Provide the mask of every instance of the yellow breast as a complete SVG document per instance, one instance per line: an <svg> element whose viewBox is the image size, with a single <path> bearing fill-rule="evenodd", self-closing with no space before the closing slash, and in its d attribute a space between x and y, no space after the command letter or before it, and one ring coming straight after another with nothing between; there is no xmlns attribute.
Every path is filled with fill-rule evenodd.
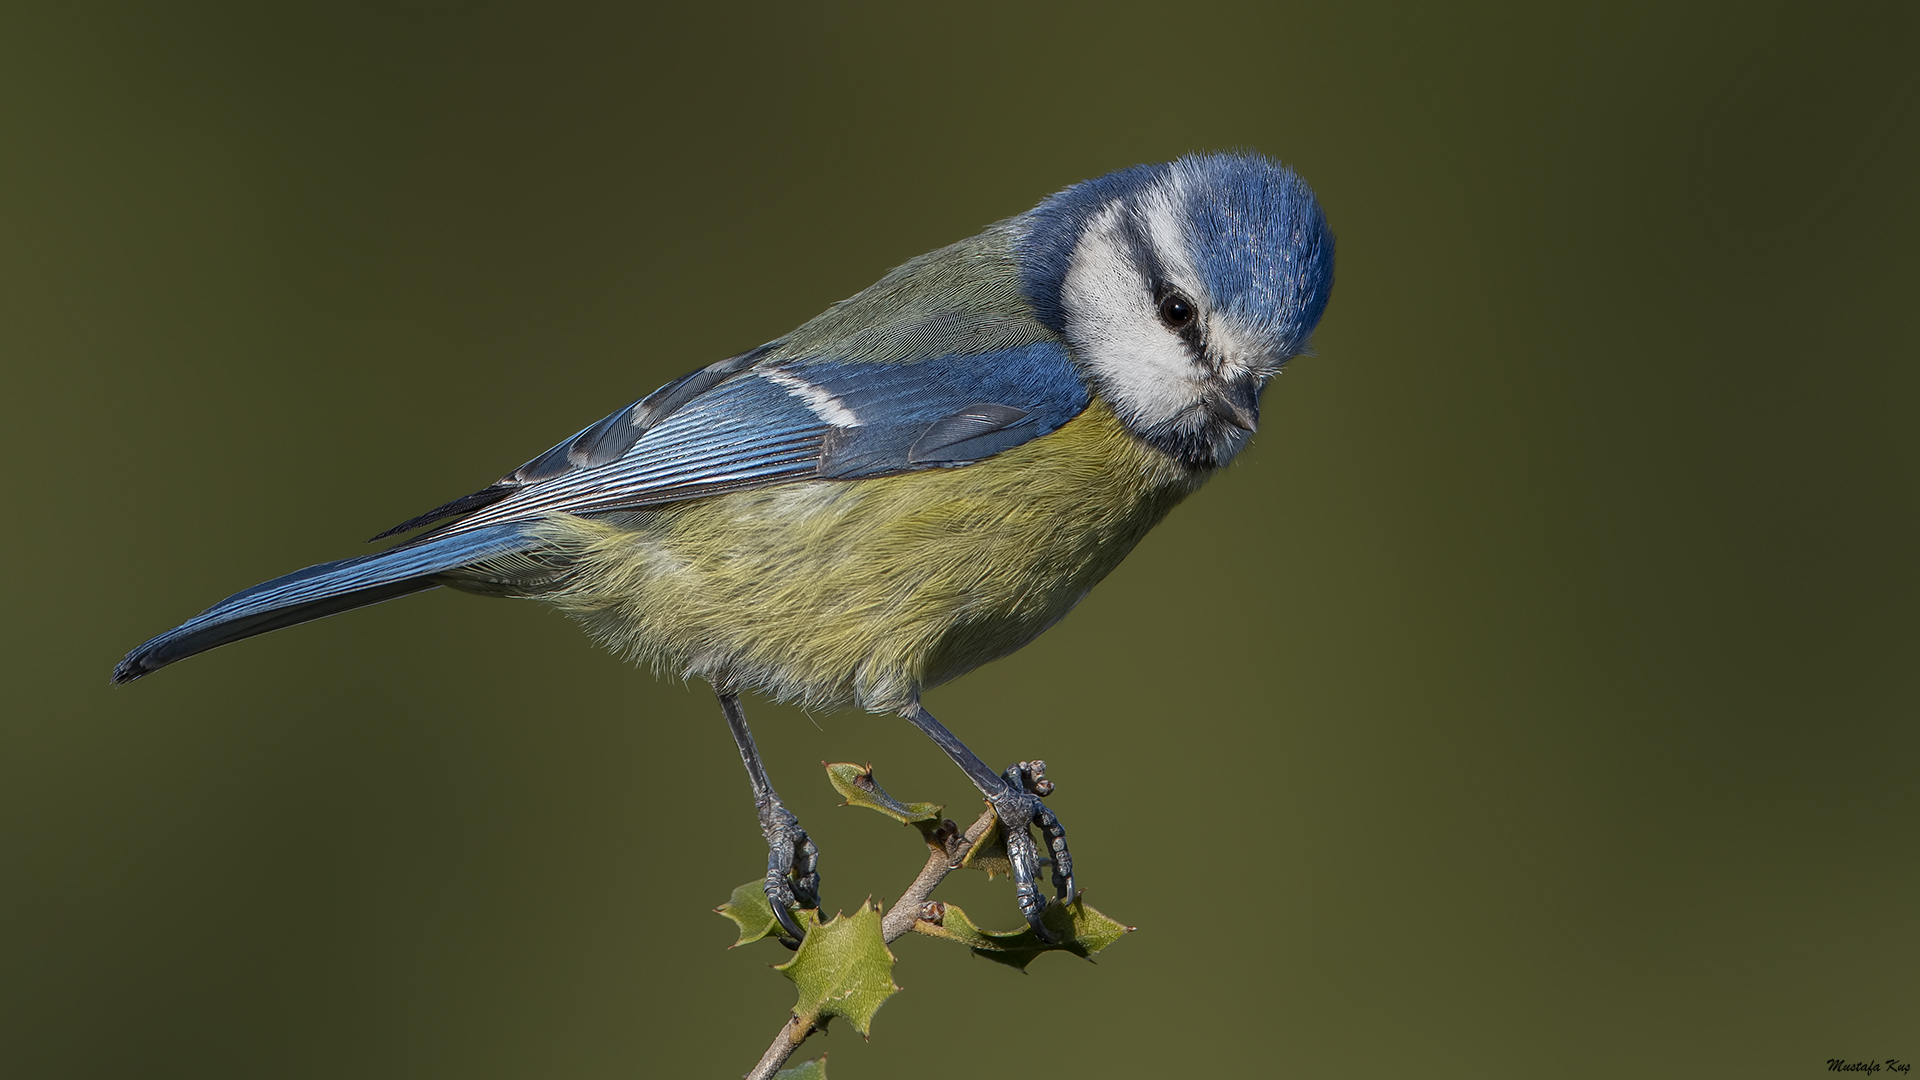
<svg viewBox="0 0 1920 1080"><path fill-rule="evenodd" d="M539 527L566 569L544 598L558 605L616 650L657 667L819 708L855 705L877 712L912 707L920 692L1021 647L1066 614L1203 476L1136 440L1098 400L1057 432L971 466L857 481L811 481L593 518L557 516Z"/></svg>

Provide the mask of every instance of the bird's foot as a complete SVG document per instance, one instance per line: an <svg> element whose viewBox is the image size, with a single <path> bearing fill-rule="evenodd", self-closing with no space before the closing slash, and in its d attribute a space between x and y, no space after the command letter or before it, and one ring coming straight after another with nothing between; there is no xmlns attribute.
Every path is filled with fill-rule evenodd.
<svg viewBox="0 0 1920 1080"><path fill-rule="evenodd" d="M1000 821L1012 871L1018 907L1038 938L1050 944L1056 940L1041 922L1047 904L1037 883L1041 858L1029 827L1037 827L1045 840L1052 862L1052 881L1059 901L1070 901L1074 894L1072 858L1066 843L1065 831L1052 811L1040 802L1055 789L1052 781L1046 779L1044 761L1019 762L1005 770L1006 790L988 799Z"/></svg>
<svg viewBox="0 0 1920 1080"><path fill-rule="evenodd" d="M774 916L784 931L781 941L790 948L797 948L806 933L792 914L791 908L815 909L819 907L818 849L791 812L774 795L758 806L761 827L768 846L768 859L764 890Z"/></svg>

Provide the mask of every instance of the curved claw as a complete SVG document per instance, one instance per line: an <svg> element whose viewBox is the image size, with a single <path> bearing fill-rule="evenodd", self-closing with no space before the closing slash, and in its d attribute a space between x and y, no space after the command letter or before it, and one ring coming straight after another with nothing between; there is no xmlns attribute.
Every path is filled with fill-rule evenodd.
<svg viewBox="0 0 1920 1080"><path fill-rule="evenodd" d="M1046 839L1053 867L1052 880L1058 899L1068 902L1073 894L1072 858L1066 843L1065 832L1057 817L1039 801L1054 790L1054 784L1045 778L1045 761L1019 762L1004 771L1008 789L990 801L1003 827L1019 910L1042 942L1057 943L1056 939L1041 920L1047 905L1036 882L1040 857L1029 827L1037 826Z"/></svg>
<svg viewBox="0 0 1920 1080"><path fill-rule="evenodd" d="M794 907L817 909L819 905L818 848L790 812L775 797L760 806L761 825L768 845L768 859L764 890L773 915L787 935L781 942L796 949L806 934L790 911Z"/></svg>

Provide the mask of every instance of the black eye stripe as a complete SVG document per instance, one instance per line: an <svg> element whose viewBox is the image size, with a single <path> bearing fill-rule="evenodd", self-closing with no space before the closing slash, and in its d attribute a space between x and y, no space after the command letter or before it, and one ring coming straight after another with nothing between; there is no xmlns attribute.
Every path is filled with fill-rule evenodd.
<svg viewBox="0 0 1920 1080"><path fill-rule="evenodd" d="M1199 304L1186 293L1161 279L1156 275L1152 282L1154 308L1163 325L1176 334L1186 343L1196 361L1212 367L1213 361L1209 359L1206 336L1200 317Z"/></svg>

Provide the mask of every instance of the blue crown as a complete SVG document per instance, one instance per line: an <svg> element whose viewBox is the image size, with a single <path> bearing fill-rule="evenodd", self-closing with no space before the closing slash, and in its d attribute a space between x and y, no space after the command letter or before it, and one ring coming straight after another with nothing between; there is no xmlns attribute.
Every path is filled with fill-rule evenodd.
<svg viewBox="0 0 1920 1080"><path fill-rule="evenodd" d="M1263 335L1278 356L1289 356L1304 348L1327 303L1333 280L1334 240L1310 187L1285 165L1257 155L1191 155L1169 163L1131 167L1064 189L1025 215L1027 230L1020 243L1023 290L1042 322L1058 332L1065 327L1059 294L1076 244L1092 216L1113 201L1136 207L1149 189L1184 190L1183 216L1193 226L1192 248L1212 301L1237 321Z"/></svg>

